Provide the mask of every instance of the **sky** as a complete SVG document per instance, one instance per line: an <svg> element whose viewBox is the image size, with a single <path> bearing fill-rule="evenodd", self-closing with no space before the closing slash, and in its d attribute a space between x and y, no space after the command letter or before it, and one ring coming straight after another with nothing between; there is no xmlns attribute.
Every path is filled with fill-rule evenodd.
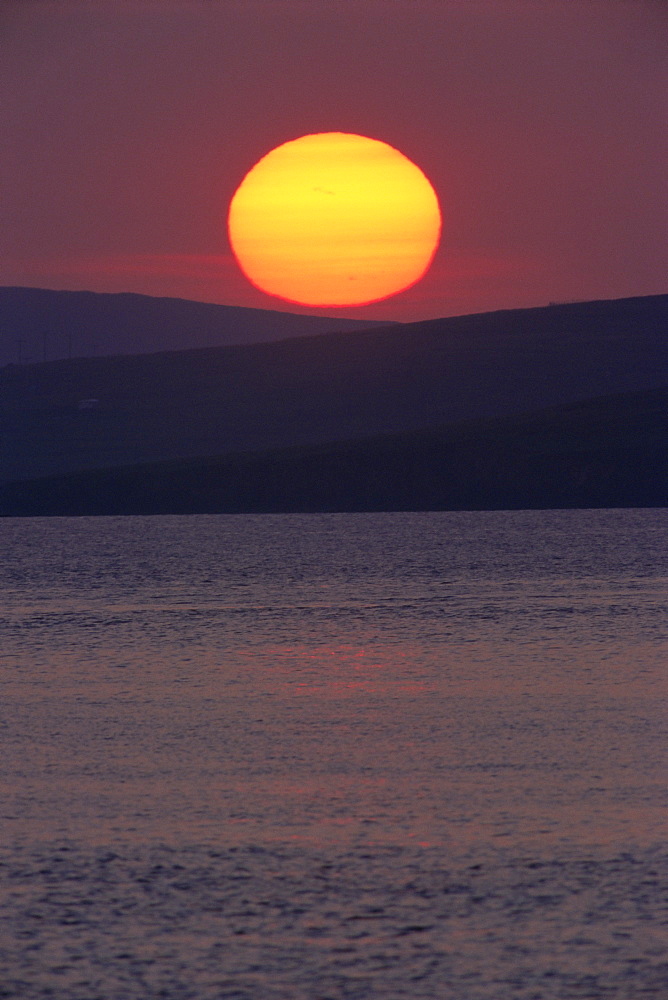
<svg viewBox="0 0 668 1000"><path fill-rule="evenodd" d="M304 134L333 131L360 133L395 146L423 170L437 191L445 219L441 244L427 277L398 296L367 306L325 310L330 315L407 321L569 301L667 292L668 5L661 0L0 0L0 284L183 297L202 301L314 313L254 289L238 270L226 238L228 203L248 169L273 147Z"/></svg>

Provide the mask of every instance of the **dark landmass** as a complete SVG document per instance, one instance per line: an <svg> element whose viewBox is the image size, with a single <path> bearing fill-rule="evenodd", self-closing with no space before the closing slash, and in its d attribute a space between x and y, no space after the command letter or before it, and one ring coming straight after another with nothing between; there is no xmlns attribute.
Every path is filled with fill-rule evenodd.
<svg viewBox="0 0 668 1000"><path fill-rule="evenodd" d="M113 294L78 291L60 291L22 287L0 287L0 365L15 363L23 364L72 358L137 354L278 340L288 337L315 335L335 331L350 331L389 324L195 302L176 298L162 298L130 293Z"/></svg>
<svg viewBox="0 0 668 1000"><path fill-rule="evenodd" d="M526 509L665 506L668 495L668 388L607 397L500 419L477 421L436 429L316 446L108 469L0 486L0 515L96 515L348 511Z"/></svg>
<svg viewBox="0 0 668 1000"><path fill-rule="evenodd" d="M436 320L353 332L294 338L277 342L132 356L81 359L0 368L0 483L74 472L215 455L219 456L329 444L426 431L474 421L494 420L618 394L640 393L666 384L668 295L570 304Z"/></svg>

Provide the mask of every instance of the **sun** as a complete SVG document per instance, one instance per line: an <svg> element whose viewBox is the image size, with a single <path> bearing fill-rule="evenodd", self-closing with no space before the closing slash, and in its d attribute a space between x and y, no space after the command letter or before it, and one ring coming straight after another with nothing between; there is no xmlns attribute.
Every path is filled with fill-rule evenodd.
<svg viewBox="0 0 668 1000"><path fill-rule="evenodd" d="M436 193L426 176L410 159L385 142L355 134L334 132L306 135L274 148L249 170L231 200L228 219L229 242L239 266L251 283L266 293L299 304L321 307L362 305L387 298L417 283L428 270L441 237L441 213Z"/></svg>

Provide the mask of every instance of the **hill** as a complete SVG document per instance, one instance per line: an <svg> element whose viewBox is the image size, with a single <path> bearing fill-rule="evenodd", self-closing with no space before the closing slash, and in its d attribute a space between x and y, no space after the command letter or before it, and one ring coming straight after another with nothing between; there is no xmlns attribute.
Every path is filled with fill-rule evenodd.
<svg viewBox="0 0 668 1000"><path fill-rule="evenodd" d="M567 508L664 506L668 497L668 467L665 444L668 439L668 389L618 395L496 420L484 420L424 431L316 446L94 471L0 486L0 515L184 514L191 513Z"/></svg>
<svg viewBox="0 0 668 1000"><path fill-rule="evenodd" d="M483 419L495 419L617 394L636 393L665 385L667 364L668 295L493 313L248 345L110 358L82 359L0 368L0 483L98 468L338 442L435 428Z"/></svg>
<svg viewBox="0 0 668 1000"><path fill-rule="evenodd" d="M0 365L11 363L32 363L70 358L112 356L279 340L287 337L313 335L340 330L355 330L382 325L378 323L204 303L174 298L160 298L130 293L114 294L60 291L21 287L0 287Z"/></svg>

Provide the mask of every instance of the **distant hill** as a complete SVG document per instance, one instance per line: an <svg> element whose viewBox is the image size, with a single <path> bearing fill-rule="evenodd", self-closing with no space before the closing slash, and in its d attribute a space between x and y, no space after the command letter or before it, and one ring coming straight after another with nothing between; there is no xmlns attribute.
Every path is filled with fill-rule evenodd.
<svg viewBox="0 0 668 1000"><path fill-rule="evenodd" d="M99 468L310 445L424 430L476 420L500 418L617 394L642 392L668 383L668 295L517 310L255 344L143 355L4 366L0 371L0 482Z"/></svg>
<svg viewBox="0 0 668 1000"><path fill-rule="evenodd" d="M60 291L21 287L0 287L0 365L11 363L32 363L70 358L110 356L271 341L291 337L362 329L388 324L305 315L266 310L195 302L176 298L160 298L130 293L114 294Z"/></svg>
<svg viewBox="0 0 668 1000"><path fill-rule="evenodd" d="M608 397L516 416L471 422L437 429L323 445L94 471L0 486L0 515L184 514L197 513L573 508L665 506L668 499L668 464L665 457L668 434L668 389L659 389Z"/></svg>

